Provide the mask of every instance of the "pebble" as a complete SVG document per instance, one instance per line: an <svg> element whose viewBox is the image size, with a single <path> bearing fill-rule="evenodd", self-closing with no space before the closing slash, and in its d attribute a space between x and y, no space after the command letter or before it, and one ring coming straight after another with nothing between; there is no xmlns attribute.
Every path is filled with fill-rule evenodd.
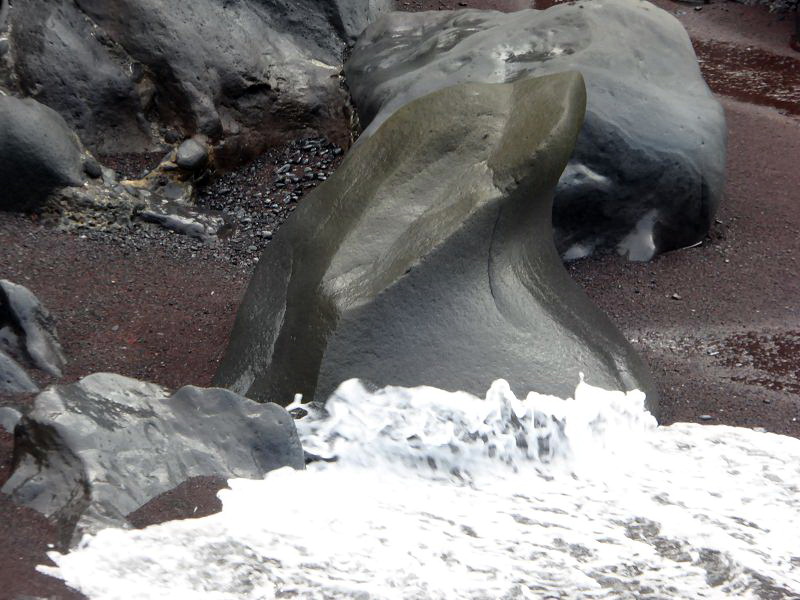
<svg viewBox="0 0 800 600"><path fill-rule="evenodd" d="M713 419L714 418L710 415L704 414L705 415L700 415L699 418L702 421L708 421Z"/></svg>
<svg viewBox="0 0 800 600"><path fill-rule="evenodd" d="M102 177L103 173L101 165L92 157L87 157L83 163L83 169L86 174L90 177L96 179Z"/></svg>
<svg viewBox="0 0 800 600"><path fill-rule="evenodd" d="M194 171L204 167L208 160L208 151L205 145L199 139L191 138L182 143L177 149L176 160L176 164L181 168L188 171Z"/></svg>

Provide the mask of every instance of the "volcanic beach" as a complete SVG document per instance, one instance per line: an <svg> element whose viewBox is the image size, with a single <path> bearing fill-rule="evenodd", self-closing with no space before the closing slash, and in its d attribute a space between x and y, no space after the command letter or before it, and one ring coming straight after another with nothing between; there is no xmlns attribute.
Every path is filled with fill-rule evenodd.
<svg viewBox="0 0 800 600"><path fill-rule="evenodd" d="M648 263L632 263L611 254L570 263L568 270L646 358L662 391L662 423L681 421L754 427L800 437L800 315L798 309L797 257L800 252L800 213L796 205L800 177L796 159L800 154L800 56L788 48L793 16L782 18L763 9L722 2L696 6L662 0L657 4L677 16L692 37L705 77L725 108L729 131L726 194L709 237L699 246L667 253ZM29 287L57 318L59 335L68 359L65 383L95 372L115 372L159 383L173 389L185 384L210 385L253 265L249 248L227 253L173 240L169 234L124 245L109 237L78 236L47 229L33 219L4 213L0 214L1 276ZM54 579L35 573L34 566L47 561L44 553L56 534L41 516L0 496L0 589L9 596L81 597ZM208 514L219 506L214 494L224 481L212 479L195 480L137 510L135 522L142 525L183 516ZM278 159L253 163L225 176L230 188L268 185ZM519 2L420 2L398 3L401 9L520 8ZM0 482L10 471L12 438L0 431ZM119 170L135 175L147 167L147 157L113 157ZM0 398L0 404L24 408L19 399Z"/></svg>

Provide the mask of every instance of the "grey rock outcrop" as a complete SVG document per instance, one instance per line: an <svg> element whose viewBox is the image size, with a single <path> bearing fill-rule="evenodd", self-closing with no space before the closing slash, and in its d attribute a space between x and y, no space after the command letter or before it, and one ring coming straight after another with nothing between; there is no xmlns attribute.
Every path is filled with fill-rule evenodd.
<svg viewBox="0 0 800 600"><path fill-rule="evenodd" d="M703 239L711 224L724 187L726 128L723 111L703 80L689 37L677 18L642 0L596 0L555 6L543 11L529 10L508 14L491 11L464 10L451 12L390 13L371 25L360 39L346 67L347 80L367 136L401 106L432 91L463 82L510 82L522 77L571 70L581 71L587 83L587 117L574 153L558 185L554 206L555 239L559 251L566 259L583 257L599 249L614 249L634 260L647 260L656 253L687 246Z"/></svg>
<svg viewBox="0 0 800 600"><path fill-rule="evenodd" d="M277 405L252 402L226 390L185 387L171 396L160 386L110 374L95 374L69 385L50 387L36 397L34 409L16 425L13 472L1 491L19 503L37 510L58 523L61 543L65 546L76 543L83 534L109 526L127 526L126 516L156 496L195 476L260 477L270 470L285 466L304 469L304 456L291 416Z"/></svg>
<svg viewBox="0 0 800 600"><path fill-rule="evenodd" d="M61 116L53 110L31 99L22 99L0 94L0 210L25 210L38 207L52 191L67 186L78 186L83 183L82 150L80 142Z"/></svg>
<svg viewBox="0 0 800 600"><path fill-rule="evenodd" d="M16 393L34 391L38 389L22 367L38 369L53 377L61 377L66 361L57 338L54 318L29 289L6 280L0 280L0 391Z"/></svg>
<svg viewBox="0 0 800 600"><path fill-rule="evenodd" d="M203 134L226 141L217 156L235 155L244 148L255 150L275 140L308 128L319 130L333 139L346 135L346 96L338 80L343 50L371 20L391 7L391 0L195 0L189 3L178 0L28 0L12 5L9 16L10 67L0 83L19 94L33 97L61 113L93 152L106 153L151 150L166 130L177 127L183 135Z"/></svg>
<svg viewBox="0 0 800 600"><path fill-rule="evenodd" d="M325 400L343 380L357 377L376 385L428 385L483 394L495 378L506 378L518 394L532 390L570 397L582 371L592 384L615 389L643 389L651 411L657 415L657 395L646 367L621 334L567 275L553 244L551 217L553 190L570 155L583 120L586 96L581 76L573 72L503 84L465 84L441 90L403 106L350 152L334 175L307 198L263 253L238 313L229 345L214 382L255 399L288 403L297 392L309 399Z"/></svg>

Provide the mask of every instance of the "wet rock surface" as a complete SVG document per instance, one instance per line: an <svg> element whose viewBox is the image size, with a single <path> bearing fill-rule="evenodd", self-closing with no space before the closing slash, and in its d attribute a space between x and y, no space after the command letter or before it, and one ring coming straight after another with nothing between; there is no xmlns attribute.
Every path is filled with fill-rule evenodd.
<svg viewBox="0 0 800 600"><path fill-rule="evenodd" d="M24 369L37 369L52 377L61 377L66 361L56 334L54 318L29 289L6 280L0 280L0 392L15 393L37 391L37 386Z"/></svg>
<svg viewBox="0 0 800 600"><path fill-rule="evenodd" d="M163 141L173 141L176 130L183 136L201 133L223 141L221 154L235 155L242 151L253 152L309 128L346 138L347 97L338 80L343 49L373 18L390 7L391 0L295 0L222 2L203 0L188 3L147 0L81 0L74 2L32 0L10 6L9 65L0 71L0 84L17 93L30 96L60 112L94 152L149 151Z"/></svg>
<svg viewBox="0 0 800 600"><path fill-rule="evenodd" d="M53 190L67 186L78 186L83 183L82 152L80 142L61 116L50 108L30 99L20 99L0 93L0 180L2 184L0 191L0 210L26 210L38 207Z"/></svg>
<svg viewBox="0 0 800 600"><path fill-rule="evenodd" d="M587 117L574 154L558 185L553 217L558 249L566 259L580 258L600 249L614 249L634 260L648 260L657 252L688 246L702 239L711 225L724 185L725 125L723 112L702 78L688 35L675 18L648 3L631 0L603 0L556 6L545 11L520 11L509 15L490 11L389 13L366 30L346 66L348 82L367 136L400 106L431 91L460 82L507 82L520 77L576 69L586 77L588 93Z"/></svg>
<svg viewBox="0 0 800 600"><path fill-rule="evenodd" d="M291 416L275 404L258 404L226 390L186 386L171 396L162 387L112 374L94 374L72 385L51 387L37 396L34 408L18 423L14 451L14 470L1 491L20 504L37 510L58 524L60 543L65 546L78 541L82 534L110 526L129 526L125 517L159 495L196 476L256 477L281 466L304 467L304 457Z"/></svg>
<svg viewBox="0 0 800 600"><path fill-rule="evenodd" d="M297 392L323 401L340 382L356 376L377 385L415 385L422 380L439 387L480 393L495 377L507 378L514 388L570 396L581 370L593 384L615 389L646 389L650 408L655 412L658 399L646 369L629 345L569 279L554 248L550 223L552 192L571 151L583 118L585 98L582 79L575 72L542 78L521 80L512 85L461 85L443 90L402 107L348 155L332 178L310 197L262 255L242 304L215 383L260 400L288 402Z"/></svg>

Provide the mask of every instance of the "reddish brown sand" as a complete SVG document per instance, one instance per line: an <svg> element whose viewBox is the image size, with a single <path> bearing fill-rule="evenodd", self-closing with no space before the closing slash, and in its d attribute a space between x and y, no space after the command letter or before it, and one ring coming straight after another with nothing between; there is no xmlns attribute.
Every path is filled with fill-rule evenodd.
<svg viewBox="0 0 800 600"><path fill-rule="evenodd" d="M701 246L664 255L649 263L629 263L611 255L570 264L569 271L647 357L662 391L663 422L698 421L756 427L800 437L800 278L797 274L800 249L800 128L797 54L787 47L792 18L782 20L762 9L717 1L696 12L691 5L655 0L683 22L695 42L705 75L726 109L729 131L727 196L709 239ZM0 214L0 276L30 287L58 319L59 335L69 360L66 382L97 371L112 371L174 387L186 384L208 385L222 351L247 280L247 273L228 264L156 248L134 252L42 228L30 219ZM0 493L0 600L28 596L70 599L81 597L54 579L35 573L34 566L46 562L47 544L55 542L55 530L36 512L17 507ZM214 494L225 483L219 478L199 478L151 501L129 517L137 527L177 517L203 516L220 508ZM431 10L469 7L508 10L530 7L528 0L399 0L405 10ZM12 437L0 431L0 485L10 470ZM0 405L27 406L32 399L0 397Z"/></svg>

